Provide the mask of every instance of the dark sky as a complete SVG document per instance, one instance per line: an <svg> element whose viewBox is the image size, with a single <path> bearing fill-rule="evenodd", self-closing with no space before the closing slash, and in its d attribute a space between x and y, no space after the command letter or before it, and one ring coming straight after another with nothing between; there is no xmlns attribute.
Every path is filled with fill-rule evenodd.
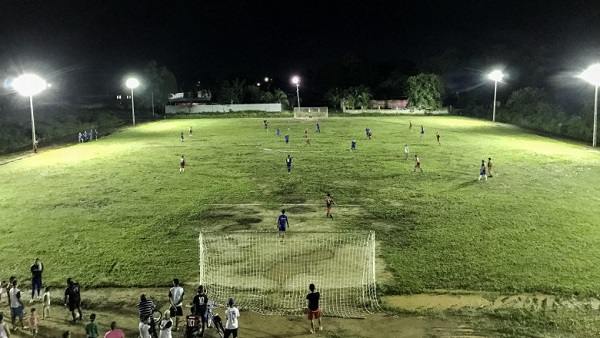
<svg viewBox="0 0 600 338"><path fill-rule="evenodd" d="M425 0L403 1L231 1L197 1L27 0L0 0L0 69L12 72L25 68L53 74L57 77L86 77L90 81L112 83L129 69L140 68L152 59L172 70L180 82L213 79L235 73L242 73L259 78L269 76L284 78L293 73L318 68L347 52L355 52L372 62L407 59L416 62L452 47L475 52L487 45L498 43L545 46L563 62L565 69L579 62L600 59L600 55L589 55L589 50L600 50L600 1L537 1L531 0L509 1L443 1Z"/></svg>

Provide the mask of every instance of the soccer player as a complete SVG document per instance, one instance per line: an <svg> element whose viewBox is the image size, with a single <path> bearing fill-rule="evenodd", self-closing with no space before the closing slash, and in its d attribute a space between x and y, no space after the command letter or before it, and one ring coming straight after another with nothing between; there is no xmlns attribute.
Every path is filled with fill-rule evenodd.
<svg viewBox="0 0 600 338"><path fill-rule="evenodd" d="M278 127L276 130L276 136L278 136L279 138L280 134L280 130Z"/></svg>
<svg viewBox="0 0 600 338"><path fill-rule="evenodd" d="M424 133L424 127L425 126L421 125L421 130L420 135L423 136L424 136L425 131Z"/></svg>
<svg viewBox="0 0 600 338"><path fill-rule="evenodd" d="M308 138L308 128L305 128L304 134L304 138Z"/></svg>
<svg viewBox="0 0 600 338"><path fill-rule="evenodd" d="M441 145L440 141L440 137L439 133L436 132L436 137L438 145Z"/></svg>
<svg viewBox="0 0 600 338"><path fill-rule="evenodd" d="M331 218L333 221L333 216L331 212L332 206L335 203L333 199L330 194L331 193L327 193L326 204L326 208L327 212L326 216L327 218Z"/></svg>
<svg viewBox="0 0 600 338"><path fill-rule="evenodd" d="M351 150L356 150L356 142L354 139L351 143Z"/></svg>
<svg viewBox="0 0 600 338"><path fill-rule="evenodd" d="M185 162L184 155L182 155L180 161L180 174L185 171Z"/></svg>
<svg viewBox="0 0 600 338"><path fill-rule="evenodd" d="M405 156L405 160L408 160L409 152L409 148L407 144L406 144L404 148Z"/></svg>
<svg viewBox="0 0 600 338"><path fill-rule="evenodd" d="M37 290L38 298L39 299L41 299L41 295L40 292L42 285L42 280L43 264L41 263L39 258L36 258L35 262L31 265L30 270L32 275L31 298L30 302L31 304L34 300L35 291Z"/></svg>
<svg viewBox="0 0 600 338"><path fill-rule="evenodd" d="M184 134L182 131L180 135L181 141L182 142L184 142Z"/></svg>
<svg viewBox="0 0 600 338"><path fill-rule="evenodd" d="M415 163L417 164L415 164L413 172L416 172L417 169L420 169L421 172L423 172L423 168L422 170L420 160L418 156L418 155L415 154Z"/></svg>
<svg viewBox="0 0 600 338"><path fill-rule="evenodd" d="M194 310L193 314L200 317L202 322L202 328L200 336L203 337L206 323L206 315L208 299L207 295L204 293L204 289L202 285L200 285L197 290L197 294L193 297L193 310Z"/></svg>
<svg viewBox="0 0 600 338"><path fill-rule="evenodd" d="M319 325L319 330L322 330L321 316L319 306L320 293L315 291L315 285L311 283L309 286L310 293L308 293L306 297L307 301L307 309L308 319L311 323L311 327L310 332L315 333L314 323L313 320L317 318Z"/></svg>
<svg viewBox="0 0 600 338"><path fill-rule="evenodd" d="M307 145L311 145L310 140L310 138L306 138L305 142L306 142Z"/></svg>
<svg viewBox="0 0 600 338"><path fill-rule="evenodd" d="M79 283L74 282L71 278L67 278L67 287L65 290L64 301L65 307L68 303L70 312L71 312L74 324L77 319L75 312L75 309L78 309L79 319L82 320L81 302L80 291L80 287Z"/></svg>
<svg viewBox="0 0 600 338"><path fill-rule="evenodd" d="M316 129L317 133L320 133L321 129L320 128L320 124L318 123L316 123Z"/></svg>
<svg viewBox="0 0 600 338"><path fill-rule="evenodd" d="M483 176L487 182L486 167L485 162L486 161L482 160L480 169L480 173L478 179L480 181Z"/></svg>
<svg viewBox="0 0 600 338"><path fill-rule="evenodd" d="M370 141L372 134L370 128L366 128L365 131L366 131L366 135Z"/></svg>
<svg viewBox="0 0 600 338"><path fill-rule="evenodd" d="M170 312L170 316L175 318L175 331L178 331L179 320L181 316L183 316L182 306L184 294L184 290L179 284L179 278L175 278L173 281L173 287L169 290Z"/></svg>
<svg viewBox="0 0 600 338"><path fill-rule="evenodd" d="M266 130L268 130L268 122L265 118L264 122L263 120L264 128Z"/></svg>
<svg viewBox="0 0 600 338"><path fill-rule="evenodd" d="M286 159L286 164L289 175L291 173L292 165L292 160L291 155L287 155L289 156Z"/></svg>
<svg viewBox="0 0 600 338"><path fill-rule="evenodd" d="M492 168L493 168L493 164L491 158L488 158L487 167L488 176L491 177L493 177Z"/></svg>
<svg viewBox="0 0 600 338"><path fill-rule="evenodd" d="M285 143L288 144L289 144L289 136L287 133L285 136Z"/></svg>
<svg viewBox="0 0 600 338"><path fill-rule="evenodd" d="M238 338L238 319L240 316L239 309L234 306L234 301L231 297L228 301L229 307L225 311L226 322L224 338L229 338L233 334L233 338Z"/></svg>
<svg viewBox="0 0 600 338"><path fill-rule="evenodd" d="M192 127L190 125L189 132L189 137L192 137L193 133Z"/></svg>
<svg viewBox="0 0 600 338"><path fill-rule="evenodd" d="M285 232L289 226L289 222L288 218L285 214L285 210L280 211L282 212L277 221L277 226L279 233L279 237L282 238L284 237Z"/></svg>
<svg viewBox="0 0 600 338"><path fill-rule="evenodd" d="M409 131L412 132L412 126L413 126L411 121L409 121Z"/></svg>

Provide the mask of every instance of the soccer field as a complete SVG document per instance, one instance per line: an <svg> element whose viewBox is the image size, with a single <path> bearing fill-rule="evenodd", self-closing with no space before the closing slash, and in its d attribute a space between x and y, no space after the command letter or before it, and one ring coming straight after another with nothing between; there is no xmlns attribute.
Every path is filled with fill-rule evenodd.
<svg viewBox="0 0 600 338"><path fill-rule="evenodd" d="M586 147L529 134L511 126L455 117L398 117L329 118L321 121L322 133L316 133L314 121L271 118L268 131L263 130L262 119L220 119L168 120L126 129L94 142L50 150L0 166L0 225L3 274L27 279L29 265L39 256L46 267L45 283L62 286L69 275L85 286L155 286L167 284L175 276L190 284L198 281L198 232L204 230L275 230L276 217L286 207L292 231L331 230L375 230L377 235L381 287L386 293L417 292L434 289L594 294L600 287L600 238L596 208L600 197L600 154ZM495 161L495 176L485 181L477 181L481 160L490 157ZM325 218L324 197L329 191L335 199L334 220ZM418 153L425 173L413 173L414 155ZM284 161L289 153L293 159L293 171L288 175ZM179 173L179 156L185 155L187 165L184 174ZM304 144L304 128L309 130L311 145ZM364 132L367 127L373 131L373 139L368 141ZM410 147L410 158L405 161L404 144ZM351 140L357 140L357 150L350 151ZM290 134L290 145L284 144L284 134ZM441 146L434 140L437 131L441 136ZM188 127L192 126L195 134L188 138ZM420 136L420 125L425 127L425 136ZM282 136L276 137L275 128L280 128ZM409 120L413 122L413 131L408 131ZM184 131L184 143L178 137Z"/></svg>

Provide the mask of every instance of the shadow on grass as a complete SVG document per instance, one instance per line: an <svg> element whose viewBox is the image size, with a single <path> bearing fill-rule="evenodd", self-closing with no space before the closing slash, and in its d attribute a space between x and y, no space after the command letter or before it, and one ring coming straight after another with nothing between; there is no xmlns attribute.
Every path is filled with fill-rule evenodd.
<svg viewBox="0 0 600 338"><path fill-rule="evenodd" d="M477 183L477 180L472 179L474 180L469 180L462 183L457 186L453 189L451 189L455 191L457 190L466 188L473 185Z"/></svg>

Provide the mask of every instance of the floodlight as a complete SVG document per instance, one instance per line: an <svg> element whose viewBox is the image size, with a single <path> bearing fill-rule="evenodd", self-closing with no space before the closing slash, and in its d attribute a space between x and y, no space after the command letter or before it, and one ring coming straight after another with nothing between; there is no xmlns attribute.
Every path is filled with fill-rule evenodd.
<svg viewBox="0 0 600 338"><path fill-rule="evenodd" d="M14 80L12 85L14 89L18 91L21 95L26 96L31 96L35 95L39 93L48 87L47 83L43 79L36 75L30 74L25 74Z"/></svg>
<svg viewBox="0 0 600 338"><path fill-rule="evenodd" d="M136 78L130 78L126 80L126 86L131 89L134 89L138 87L140 83L139 82Z"/></svg>
<svg viewBox="0 0 600 338"><path fill-rule="evenodd" d="M297 85L298 85L300 81L300 78L297 76L293 76L291 82Z"/></svg>
<svg viewBox="0 0 600 338"><path fill-rule="evenodd" d="M495 70L488 74L488 78L496 82L501 82L504 76L504 74L499 70Z"/></svg>
<svg viewBox="0 0 600 338"><path fill-rule="evenodd" d="M594 64L586 69L586 70L579 75L580 78L591 84L595 86L600 86L600 64Z"/></svg>

